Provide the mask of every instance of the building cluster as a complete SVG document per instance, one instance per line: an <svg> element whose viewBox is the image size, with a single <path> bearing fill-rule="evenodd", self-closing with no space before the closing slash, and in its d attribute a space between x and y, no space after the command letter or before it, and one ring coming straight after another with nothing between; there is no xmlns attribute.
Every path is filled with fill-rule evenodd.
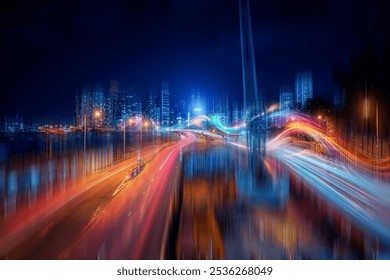
<svg viewBox="0 0 390 280"><path fill-rule="evenodd" d="M0 120L0 131L15 132L21 132L25 131L26 127L23 117L18 111L15 115L11 116L7 116Z"/></svg>
<svg viewBox="0 0 390 280"><path fill-rule="evenodd" d="M137 120L150 120L155 126L166 127L176 125L180 125L185 126L189 123L190 119L199 115L212 114L218 115L223 124L238 123L242 121L243 111L237 104L230 104L229 99L227 94L211 94L206 90L194 87L190 88L181 96L186 96L186 98L182 98L177 102L173 102L172 97L171 90L168 82L164 82L159 86L151 87L146 90L136 86L121 85L115 80L111 80L109 87L105 88L100 84L92 84L81 87L81 89L76 90L75 103L75 127L79 129L88 128L119 130L123 129L123 124L132 119Z"/></svg>
<svg viewBox="0 0 390 280"><path fill-rule="evenodd" d="M92 128L118 129L122 126L124 122L132 118L139 119L149 119L154 121L157 125L168 126L170 122L170 96L168 83L164 82L160 88L151 88L146 99L141 98L145 95L140 87L121 85L116 80L112 80L109 87L105 88L100 84L95 84L83 86L80 90L76 90L75 105L75 124L76 128L81 128L85 127Z"/></svg>
<svg viewBox="0 0 390 280"><path fill-rule="evenodd" d="M298 111L304 110L307 106L309 101L313 99L313 82L312 73L308 71L297 73L295 77L294 85L290 84L285 84L280 86L279 97L279 115L272 115L269 120L272 125L280 126L285 123L290 112L295 110ZM273 109L278 107L274 107Z"/></svg>
<svg viewBox="0 0 390 280"><path fill-rule="evenodd" d="M287 112L291 110L300 110L304 108L307 104L307 102L313 99L313 81L311 72L307 71L308 72L301 72L296 75L295 80L294 87L290 85L281 85L280 90L279 107L281 112Z"/></svg>
<svg viewBox="0 0 390 280"><path fill-rule="evenodd" d="M97 84L89 84L76 89L75 100L75 115L73 124L76 129L89 129L122 130L124 124L129 125L129 120L150 120L155 126L166 127L175 125L186 126L192 118L201 115L216 115L223 125L236 125L245 121L245 112L242 104L232 101L232 97L229 93L194 87L188 89L180 95L172 93L169 83L165 81L158 86L146 88L121 84L116 80L112 80L108 85ZM287 114L292 110L303 110L307 102L313 98L313 81L311 72L301 72L296 75L294 85L281 85L279 95L279 111ZM28 130L20 114L12 118L5 118L1 123L1 130L10 132L27 131L37 131L38 124L34 123ZM337 91L335 95L335 104L342 104L345 98L341 91ZM174 101L172 95L181 97Z"/></svg>
<svg viewBox="0 0 390 280"><path fill-rule="evenodd" d="M17 133L24 132L38 132L39 130L39 125L37 122L29 123L31 122L26 122L23 116L20 112L16 112L16 113L11 115L5 116L2 118L0 118L0 131L3 132Z"/></svg>

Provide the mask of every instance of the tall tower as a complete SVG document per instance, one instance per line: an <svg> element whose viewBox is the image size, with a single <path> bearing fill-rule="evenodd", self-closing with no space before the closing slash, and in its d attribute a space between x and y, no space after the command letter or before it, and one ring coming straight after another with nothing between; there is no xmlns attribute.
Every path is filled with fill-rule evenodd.
<svg viewBox="0 0 390 280"><path fill-rule="evenodd" d="M307 72L303 72L297 73L295 81L295 92L296 102L299 109L304 108L307 102L308 101L313 98L313 86L312 75L310 71L305 71Z"/></svg>
<svg viewBox="0 0 390 280"><path fill-rule="evenodd" d="M284 85L280 87L280 111L283 112L287 112L293 109L294 107L294 96L292 87L288 85Z"/></svg>
<svg viewBox="0 0 390 280"><path fill-rule="evenodd" d="M111 80L110 83L110 95L112 102L112 120L114 127L115 127L122 122L122 103L123 105L122 99L119 93L119 88L118 81L116 80Z"/></svg>
<svg viewBox="0 0 390 280"><path fill-rule="evenodd" d="M244 100L244 120L248 121L254 116L258 115L260 112L261 106L258 94L257 80L253 42L251 22L249 0L239 0L240 24L241 43L242 65L243 84Z"/></svg>
<svg viewBox="0 0 390 280"><path fill-rule="evenodd" d="M167 81L162 83L161 100L161 126L169 126L170 124L170 110L169 93L169 89Z"/></svg>

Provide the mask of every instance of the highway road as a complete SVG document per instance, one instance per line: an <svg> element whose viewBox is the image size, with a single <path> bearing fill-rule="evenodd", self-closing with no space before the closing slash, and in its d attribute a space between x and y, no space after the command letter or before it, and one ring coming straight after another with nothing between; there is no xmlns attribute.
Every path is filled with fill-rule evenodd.
<svg viewBox="0 0 390 280"><path fill-rule="evenodd" d="M41 209L15 217L8 223L0 224L0 258L5 259L159 259L163 257L162 251L167 232L167 222L169 218L170 198L176 187L179 179L180 167L179 157L181 149L195 141L196 137L190 133L183 134L179 141L161 150L150 163L146 164L142 171L134 178L130 180L125 184L121 184L125 178L128 170L132 168L137 161L135 157L123 163L97 179L82 191L74 194L69 194L64 198L53 201ZM142 158L146 158L154 153L152 149L143 149Z"/></svg>

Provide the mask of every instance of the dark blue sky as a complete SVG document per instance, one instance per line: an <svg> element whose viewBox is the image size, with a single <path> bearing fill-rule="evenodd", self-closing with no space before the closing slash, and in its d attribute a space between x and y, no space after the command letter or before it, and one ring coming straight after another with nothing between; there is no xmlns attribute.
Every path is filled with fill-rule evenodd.
<svg viewBox="0 0 390 280"><path fill-rule="evenodd" d="M172 93L176 98L192 85L228 91L232 96L241 95L242 91L238 0L206 0L78 1L15 1L11 5L2 4L0 11L0 51L1 97L0 114L8 114L18 110L26 116L60 114L72 115L75 88L89 82L99 82L108 85L110 79L117 78L121 83L136 84L146 87L168 80L172 86ZM364 1L252 0L252 18L259 86L263 89L267 97L276 99L280 83L292 83L295 72L302 70L312 70L314 79L314 94L327 97L333 88L332 67L338 64L347 66L351 58L367 46L373 46L379 53L389 39L386 1Z"/></svg>

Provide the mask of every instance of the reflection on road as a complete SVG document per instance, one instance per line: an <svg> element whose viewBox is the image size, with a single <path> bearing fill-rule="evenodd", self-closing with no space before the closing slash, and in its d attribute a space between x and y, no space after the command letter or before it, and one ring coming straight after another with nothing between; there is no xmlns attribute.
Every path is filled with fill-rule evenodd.
<svg viewBox="0 0 390 280"><path fill-rule="evenodd" d="M228 139L214 139L189 132L185 133L172 132L165 135L144 135L142 150L137 151L142 139L134 135L125 155L117 154L124 150L119 140L115 145L98 145L83 153L78 149L71 149L58 154L53 153L15 158L0 165L1 216L0 221L0 258L21 259L157 259L166 258L191 259L390 259L388 243L390 223L390 197L388 185L367 173L352 169L317 152L282 144L275 149L265 149L265 138L250 139L250 149L236 137Z"/></svg>
<svg viewBox="0 0 390 280"><path fill-rule="evenodd" d="M264 157L249 156L248 151L238 146L216 146L197 144L185 157L183 165L184 170L183 183L183 200L180 215L179 231L177 239L176 257L182 259L322 259L387 258L386 240L388 236L389 224L382 227L381 223L388 221L389 205L387 189L379 191L374 197L375 190L369 185L353 185L356 174L350 174L348 180L340 176L325 174L316 169L313 162L302 162L301 168L324 180L341 180L334 184L339 187L338 194L332 189L326 189L334 196L328 197L322 193L318 193L316 182L306 181L309 176L289 167L289 160L304 160L282 149L276 150L278 154L271 154ZM353 218L355 214L379 216L375 223L360 223ZM341 205L347 209L339 209L340 202L332 199L342 199ZM361 202L369 209L359 209ZM342 191L342 187L350 187L348 191ZM358 203L349 207L345 203ZM349 192L348 198L342 196ZM329 163L328 168L335 168ZM323 167L322 172L328 170ZM320 164L317 158L316 163Z"/></svg>

